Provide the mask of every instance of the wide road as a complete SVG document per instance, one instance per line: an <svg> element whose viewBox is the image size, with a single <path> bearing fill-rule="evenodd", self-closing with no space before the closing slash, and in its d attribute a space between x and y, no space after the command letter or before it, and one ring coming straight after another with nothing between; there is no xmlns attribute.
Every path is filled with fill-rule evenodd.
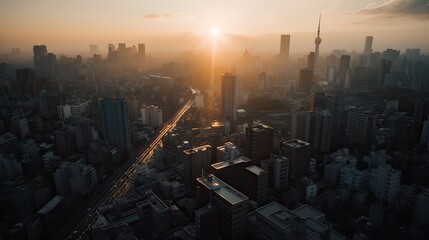
<svg viewBox="0 0 429 240"><path fill-rule="evenodd" d="M136 165L139 163L145 163L149 162L153 154L154 150L158 145L166 134L175 127L177 123L181 118L193 104L193 100L188 100L183 106L174 116L169 122L165 124L159 132L138 152L133 154L129 159L118 168L112 176L108 177L107 181L100 185L90 198L80 209L78 213L75 212L69 222L67 231L62 231L65 233L69 233L68 235L58 234L61 236L53 237L53 239L82 239L87 237L87 234L90 227L97 219L97 206L104 203L113 201L116 197L123 195L128 189L128 176L136 171Z"/></svg>

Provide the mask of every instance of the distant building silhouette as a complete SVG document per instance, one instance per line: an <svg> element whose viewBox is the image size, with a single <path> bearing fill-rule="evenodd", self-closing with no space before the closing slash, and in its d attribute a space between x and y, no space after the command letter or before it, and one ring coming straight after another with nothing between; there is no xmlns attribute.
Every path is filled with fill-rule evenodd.
<svg viewBox="0 0 429 240"><path fill-rule="evenodd" d="M222 75L221 80L221 106L222 116L225 120L234 121L236 120L236 113L238 102L238 79L236 75L230 73L226 73Z"/></svg>
<svg viewBox="0 0 429 240"><path fill-rule="evenodd" d="M280 47L279 60L281 65L283 66L287 66L289 62L290 41L290 35L281 35L280 43Z"/></svg>

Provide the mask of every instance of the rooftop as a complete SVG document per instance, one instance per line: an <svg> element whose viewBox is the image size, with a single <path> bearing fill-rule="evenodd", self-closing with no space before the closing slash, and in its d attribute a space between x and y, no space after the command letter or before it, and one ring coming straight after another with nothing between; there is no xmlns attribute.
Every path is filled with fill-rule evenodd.
<svg viewBox="0 0 429 240"><path fill-rule="evenodd" d="M242 163L246 163L251 162L251 159L248 158L244 156L241 156L237 158L237 159L229 161L224 161L216 163L211 165L213 168L218 170L229 166L238 164Z"/></svg>
<svg viewBox="0 0 429 240"><path fill-rule="evenodd" d="M214 194L224 199L232 205L234 205L240 203L244 201L248 201L249 198L237 190L227 184L212 174L209 175L204 177L197 178L197 181L210 190L212 190Z"/></svg>
<svg viewBox="0 0 429 240"><path fill-rule="evenodd" d="M310 143L297 139L292 140L283 142L283 144L293 148L299 148L310 145Z"/></svg>
<svg viewBox="0 0 429 240"><path fill-rule="evenodd" d="M199 146L191 149L183 150L184 153L188 155L190 155L194 153L199 152L206 151L212 147L209 145L202 145L204 146Z"/></svg>
<svg viewBox="0 0 429 240"><path fill-rule="evenodd" d="M62 202L64 198L61 196L57 195L54 197L36 213L46 215L50 213L50 211L51 211Z"/></svg>
<svg viewBox="0 0 429 240"><path fill-rule="evenodd" d="M262 173L266 173L266 171L259 167L255 165L251 165L253 166L246 167L246 171L247 170L255 174L256 175L261 175Z"/></svg>

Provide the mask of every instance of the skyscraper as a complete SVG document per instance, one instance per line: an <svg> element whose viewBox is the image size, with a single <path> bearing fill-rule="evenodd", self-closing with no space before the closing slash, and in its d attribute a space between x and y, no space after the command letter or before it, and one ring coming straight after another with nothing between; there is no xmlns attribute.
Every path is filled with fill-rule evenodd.
<svg viewBox="0 0 429 240"><path fill-rule="evenodd" d="M104 138L111 144L123 147L127 149L131 149L131 142L130 127L128 111L127 100L123 98L122 93L117 91L117 98L106 98L100 99L99 104L100 108L101 118L102 125Z"/></svg>
<svg viewBox="0 0 429 240"><path fill-rule="evenodd" d="M313 70L306 68L305 69L301 69L299 75L298 90L301 92L308 94L310 94L311 90L311 87L313 79Z"/></svg>
<svg viewBox="0 0 429 240"><path fill-rule="evenodd" d="M185 184L188 189L193 192L194 191L196 182L195 181L196 178L201 175L202 168L207 172L210 167L211 159L212 154L210 145L199 146L194 148L185 150L183 151L184 157L183 162L184 176Z"/></svg>
<svg viewBox="0 0 429 240"><path fill-rule="evenodd" d="M273 141L273 136L274 132L273 128L263 124L259 123L252 123L253 125L246 128L246 144L245 153L248 158L252 159L253 163L259 166L261 160L269 158L272 149Z"/></svg>
<svg viewBox="0 0 429 240"><path fill-rule="evenodd" d="M237 76L230 73L226 73L222 75L221 80L221 106L222 116L225 120L234 121L236 120L236 113L238 102L238 80Z"/></svg>
<svg viewBox="0 0 429 240"><path fill-rule="evenodd" d="M363 53L364 56L370 56L370 55L373 51L372 47L373 41L373 36L366 36L365 41L365 43Z"/></svg>
<svg viewBox="0 0 429 240"><path fill-rule="evenodd" d="M288 64L289 60L290 39L290 35L281 35L280 50L279 56L280 64L283 66Z"/></svg>
<svg viewBox="0 0 429 240"><path fill-rule="evenodd" d="M318 26L317 37L315 39L315 50L314 67L314 71L318 72L319 70L319 47L322 41L322 39L320 37L320 30L321 14L319 17L319 22Z"/></svg>
<svg viewBox="0 0 429 240"><path fill-rule="evenodd" d="M366 145L371 143L374 129L375 129L377 120L378 118L378 114L367 111L355 110L349 112L347 126L347 136L349 139L350 143L364 144Z"/></svg>

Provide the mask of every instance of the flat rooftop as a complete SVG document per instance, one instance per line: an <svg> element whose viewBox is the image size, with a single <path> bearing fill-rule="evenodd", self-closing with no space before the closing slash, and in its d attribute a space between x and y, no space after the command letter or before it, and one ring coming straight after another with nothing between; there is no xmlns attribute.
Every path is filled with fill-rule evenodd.
<svg viewBox="0 0 429 240"><path fill-rule="evenodd" d="M299 148L310 145L310 143L297 139L293 139L295 140L285 141L284 140L283 144L289 146L293 148Z"/></svg>
<svg viewBox="0 0 429 240"><path fill-rule="evenodd" d="M251 162L251 159L248 158L244 156L241 156L237 158L237 159L229 161L224 161L216 163L211 165L213 168L217 170L234 165L242 163L246 163Z"/></svg>
<svg viewBox="0 0 429 240"><path fill-rule="evenodd" d="M56 195L36 213L46 215L48 214L57 206L62 202L64 198L62 196Z"/></svg>
<svg viewBox="0 0 429 240"><path fill-rule="evenodd" d="M315 220L322 221L324 221L325 217L325 214L313 208L308 205L304 205L292 211L295 213L295 214L303 218L311 218Z"/></svg>
<svg viewBox="0 0 429 240"><path fill-rule="evenodd" d="M254 123L252 127L252 131L257 132L263 131L268 129L272 129L272 128L264 124L260 123L256 123L256 124Z"/></svg>
<svg viewBox="0 0 429 240"><path fill-rule="evenodd" d="M265 170L255 165L251 165L253 166L246 167L246 171L247 170L255 174L256 175L260 175L264 173L268 173Z"/></svg>
<svg viewBox="0 0 429 240"><path fill-rule="evenodd" d="M199 146L191 149L183 150L184 153L188 155L190 155L194 153L199 152L206 151L212 147L209 145L201 145L203 146Z"/></svg>
<svg viewBox="0 0 429 240"><path fill-rule="evenodd" d="M214 194L224 199L232 205L234 205L240 203L244 201L248 201L249 198L240 192L224 182L212 174L209 175L204 177L197 178L197 181L210 190L212 190Z"/></svg>

